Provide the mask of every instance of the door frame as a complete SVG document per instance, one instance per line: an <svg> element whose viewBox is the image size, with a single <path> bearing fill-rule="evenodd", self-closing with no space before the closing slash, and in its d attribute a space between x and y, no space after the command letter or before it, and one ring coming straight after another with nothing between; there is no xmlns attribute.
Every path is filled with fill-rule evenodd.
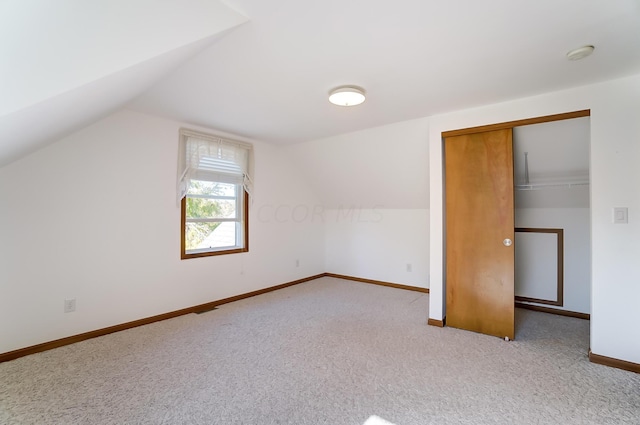
<svg viewBox="0 0 640 425"><path fill-rule="evenodd" d="M557 121L590 116L590 109L538 117L512 121L468 128L461 129L442 132L441 134L443 139L447 137L477 133L523 126L542 123Z"/></svg>

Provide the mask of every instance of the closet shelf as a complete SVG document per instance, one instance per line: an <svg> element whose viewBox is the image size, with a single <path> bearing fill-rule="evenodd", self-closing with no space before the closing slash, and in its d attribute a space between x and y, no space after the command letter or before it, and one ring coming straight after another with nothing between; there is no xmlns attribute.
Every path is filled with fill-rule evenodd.
<svg viewBox="0 0 640 425"><path fill-rule="evenodd" d="M531 183L529 179L529 169L528 152L524 152L524 184L515 185L515 190L532 190L555 189L570 189L576 187L580 187L589 186L589 180L587 176L582 177L578 176L573 177L572 181L558 181L554 182L552 181L537 183Z"/></svg>
<svg viewBox="0 0 640 425"><path fill-rule="evenodd" d="M570 188L589 186L589 181L575 181L577 182L572 182L540 183L531 183L525 184L515 185L515 190L531 190L554 189L572 189Z"/></svg>

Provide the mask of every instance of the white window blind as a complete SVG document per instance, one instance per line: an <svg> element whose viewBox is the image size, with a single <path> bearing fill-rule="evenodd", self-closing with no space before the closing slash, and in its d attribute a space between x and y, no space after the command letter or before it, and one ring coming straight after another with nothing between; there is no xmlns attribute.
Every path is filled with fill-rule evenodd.
<svg viewBox="0 0 640 425"><path fill-rule="evenodd" d="M253 148L251 144L222 138L185 129L180 129L180 141L177 188L179 201L186 196L192 180L208 181L243 185L244 189L251 195L253 187L252 177L253 159Z"/></svg>

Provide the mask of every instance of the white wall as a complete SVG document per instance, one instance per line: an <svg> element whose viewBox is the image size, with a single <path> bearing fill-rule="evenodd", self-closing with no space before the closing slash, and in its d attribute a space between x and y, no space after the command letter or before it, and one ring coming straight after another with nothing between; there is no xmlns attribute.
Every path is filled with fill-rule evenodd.
<svg viewBox="0 0 640 425"><path fill-rule="evenodd" d="M424 118L392 124L295 145L288 148L293 163L297 164L300 173L309 181L320 200L319 210L324 211L326 272L421 287L428 287L428 216L428 120ZM407 264L411 264L412 272L407 272Z"/></svg>
<svg viewBox="0 0 640 425"><path fill-rule="evenodd" d="M591 287L590 224L590 212L588 208L528 208L515 210L515 227L547 228L563 228L564 246L564 303L563 307L552 306L557 309L590 314ZM520 266L516 261L516 277ZM555 291L555 275L554 276L553 286ZM555 266L555 250L553 263ZM555 245L555 234L553 240ZM552 295L555 299L555 292Z"/></svg>
<svg viewBox="0 0 640 425"><path fill-rule="evenodd" d="M327 272L412 286L428 288L428 231L429 211L425 209L369 209L344 208L325 211L325 260Z"/></svg>
<svg viewBox="0 0 640 425"><path fill-rule="evenodd" d="M0 169L0 353L48 341L240 294L324 272L323 223L310 221L276 220L268 215L257 216L264 205L298 204L313 205L318 202L302 179L293 172L281 149L255 141L255 198L250 210L250 253L183 260L179 258L180 217L175 192L179 123L124 110L113 115ZM63 299L77 298L77 312L63 314Z"/></svg>
<svg viewBox="0 0 640 425"><path fill-rule="evenodd" d="M300 173L306 177L326 208L333 209L350 207L365 208L410 209L429 209L429 185L428 118L414 120L406 121L289 146L287 149Z"/></svg>
<svg viewBox="0 0 640 425"><path fill-rule="evenodd" d="M590 157L591 187L592 287L591 329L591 350L597 354L640 364L640 329L636 325L640 320L640 310L636 307L640 294L640 223L638 216L640 197L638 187L640 172L637 161L640 156L640 74L631 77L513 101L431 117L429 125L430 189L430 318L441 320L445 316L443 271L442 142L441 133L445 131L591 108ZM612 207L625 206L629 208L629 225L613 224Z"/></svg>

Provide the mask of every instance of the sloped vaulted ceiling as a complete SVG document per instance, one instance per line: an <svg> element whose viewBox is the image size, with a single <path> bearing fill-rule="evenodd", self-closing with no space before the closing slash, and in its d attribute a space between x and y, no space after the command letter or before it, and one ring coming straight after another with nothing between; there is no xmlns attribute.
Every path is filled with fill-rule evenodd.
<svg viewBox="0 0 640 425"><path fill-rule="evenodd" d="M99 1L69 0L7 0L0 3L0 166L5 164L93 121L121 107L156 83L179 65L248 19L218 1L204 0L157 1L149 0L121 0Z"/></svg>
<svg viewBox="0 0 640 425"><path fill-rule="evenodd" d="M0 5L0 166L121 107L278 144L291 144L322 139L398 122L521 98L640 73L640 0L547 0L525 1L503 0L403 0L399 1L337 0L1 0ZM351 110L328 103L328 90L344 84L361 85L367 92L367 102ZM566 52L586 44L596 45L595 54L581 61L566 61Z"/></svg>
<svg viewBox="0 0 640 425"><path fill-rule="evenodd" d="M228 4L250 17L251 21L200 54L133 102L131 108L277 144L291 144L320 139L397 122L526 97L640 73L640 0L545 0L525 1L503 0L411 0L389 1L355 0L225 0ZM367 100L360 106L348 109L330 104L327 99L329 90L345 84L359 85L367 91ZM567 61L566 52L586 44L595 44L594 55L580 61Z"/></svg>

